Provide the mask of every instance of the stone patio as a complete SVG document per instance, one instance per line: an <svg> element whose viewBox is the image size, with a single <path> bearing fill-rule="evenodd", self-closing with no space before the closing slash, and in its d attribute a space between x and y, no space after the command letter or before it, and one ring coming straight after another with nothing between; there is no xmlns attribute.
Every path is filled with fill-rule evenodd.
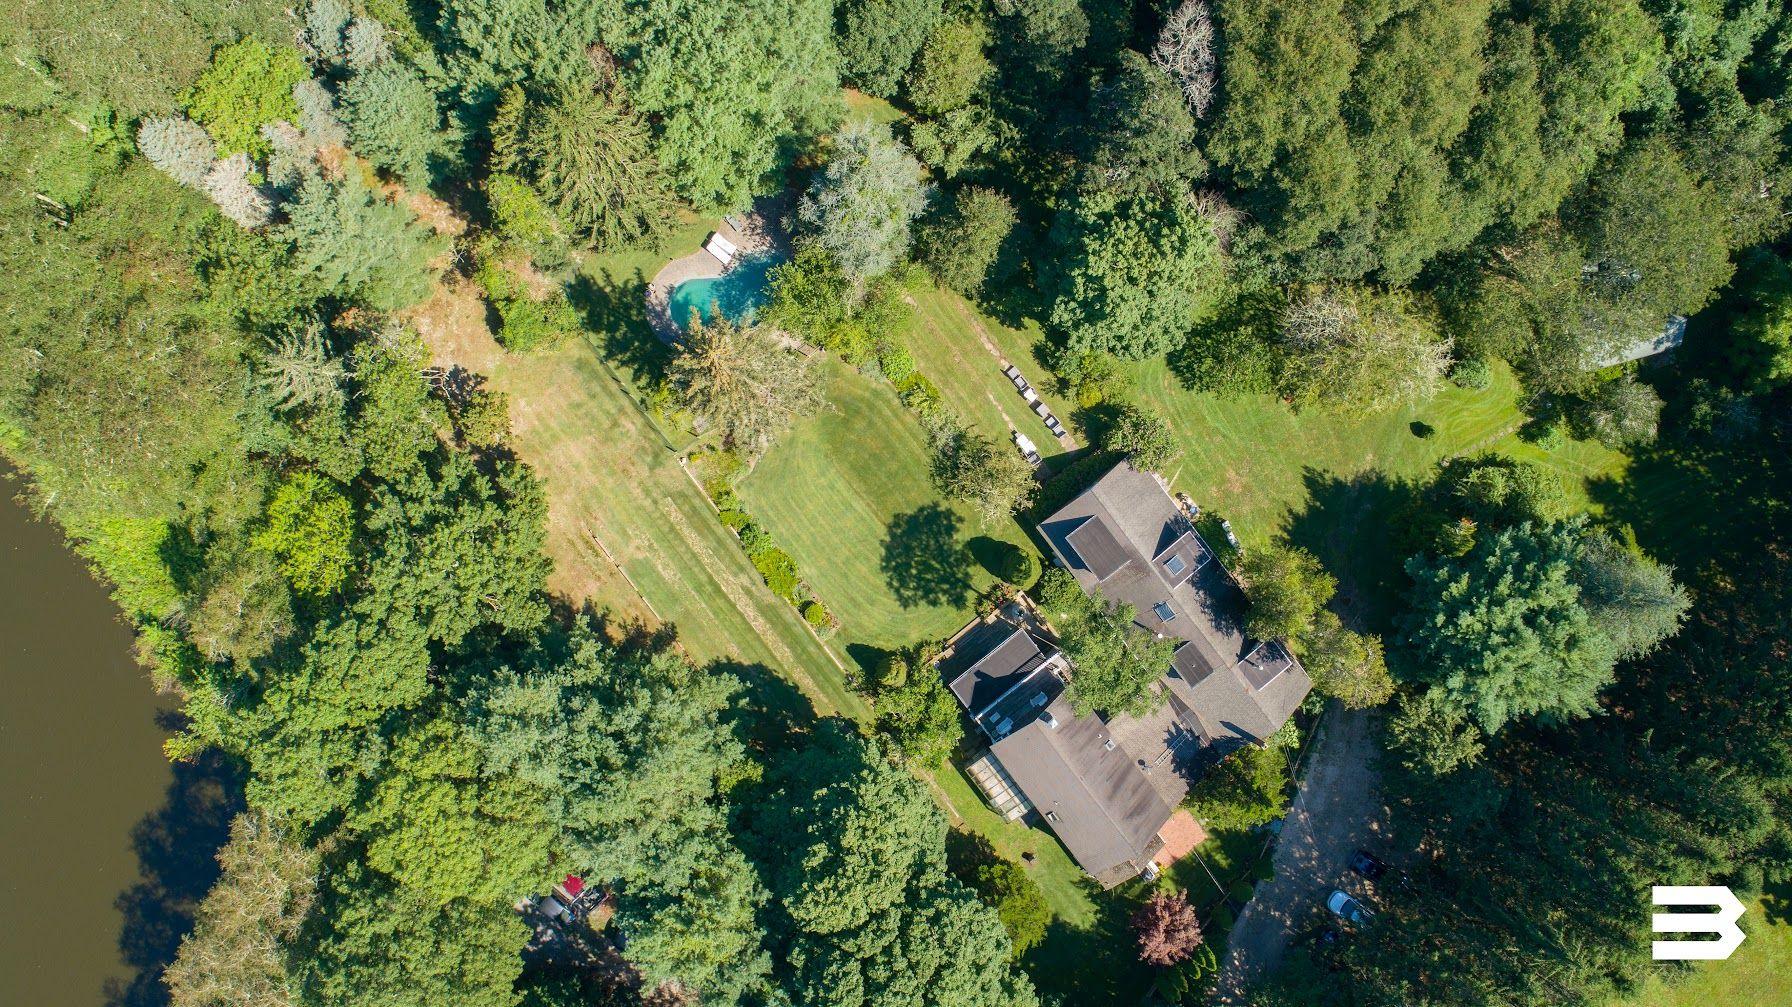
<svg viewBox="0 0 1792 1007"><path fill-rule="evenodd" d="M701 247L691 253L668 262L648 283L645 294L647 318L655 333L665 342L677 343L683 328L670 314L671 291L681 283L695 279L710 279L722 276L727 270L713 254ZM712 230L734 244L738 250L737 257L766 252L789 254L789 239L780 222L789 210L789 193L756 198L750 210L729 216L717 222Z"/></svg>

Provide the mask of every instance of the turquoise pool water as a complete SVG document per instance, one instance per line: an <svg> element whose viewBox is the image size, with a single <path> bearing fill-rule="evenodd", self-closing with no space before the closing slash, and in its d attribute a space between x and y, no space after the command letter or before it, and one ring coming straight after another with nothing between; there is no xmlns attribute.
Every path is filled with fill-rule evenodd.
<svg viewBox="0 0 1792 1007"><path fill-rule="evenodd" d="M734 322L747 322L768 297L769 272L782 261L774 254L761 254L740 258L722 277L688 280L673 288L668 302L672 319L682 328L688 325L693 311L698 311L705 320L713 319L715 309Z"/></svg>

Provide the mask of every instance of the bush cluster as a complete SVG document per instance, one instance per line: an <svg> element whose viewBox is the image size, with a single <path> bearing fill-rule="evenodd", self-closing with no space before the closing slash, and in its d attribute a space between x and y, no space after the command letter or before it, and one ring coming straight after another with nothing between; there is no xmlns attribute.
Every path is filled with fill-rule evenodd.
<svg viewBox="0 0 1792 1007"><path fill-rule="evenodd" d="M532 297L522 281L509 267L487 256L474 276L499 319L495 335L505 348L513 352L524 352L556 346L581 328L581 320L562 289L557 286L542 298Z"/></svg>

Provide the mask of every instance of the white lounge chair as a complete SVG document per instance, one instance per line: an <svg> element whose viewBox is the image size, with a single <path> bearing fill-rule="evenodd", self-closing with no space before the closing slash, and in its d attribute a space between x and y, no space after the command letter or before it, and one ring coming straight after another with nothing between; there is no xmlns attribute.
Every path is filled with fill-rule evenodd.
<svg viewBox="0 0 1792 1007"><path fill-rule="evenodd" d="M719 233L712 233L704 246L705 250L709 252L720 261L724 267L731 265L738 252L738 248L728 239L724 237Z"/></svg>

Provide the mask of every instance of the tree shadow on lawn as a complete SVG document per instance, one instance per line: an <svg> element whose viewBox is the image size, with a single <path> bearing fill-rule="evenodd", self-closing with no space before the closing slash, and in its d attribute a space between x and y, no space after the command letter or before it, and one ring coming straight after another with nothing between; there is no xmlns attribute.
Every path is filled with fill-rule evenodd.
<svg viewBox="0 0 1792 1007"><path fill-rule="evenodd" d="M1017 561L1016 557L1022 550L1016 545L990 536L980 535L969 540L967 547L970 555L980 567L997 580L1004 580L1010 571L1011 565Z"/></svg>
<svg viewBox="0 0 1792 1007"><path fill-rule="evenodd" d="M569 302L582 316L586 330L586 337L605 358L625 368L636 383L645 386L656 386L664 376L675 350L655 333L648 319L645 295L647 280L638 269L632 277L618 277L604 269L598 277L580 272L565 286Z"/></svg>
<svg viewBox="0 0 1792 1007"><path fill-rule="evenodd" d="M846 646L847 655L859 669L859 678L861 682L877 682L887 660L894 656L894 651L858 642L850 642Z"/></svg>
<svg viewBox="0 0 1792 1007"><path fill-rule="evenodd" d="M1755 432L1677 432L1691 424L1677 400L1663 418L1664 436L1655 443L1631 449L1631 463L1621 476L1599 476L1588 483L1589 496L1615 524L1630 525L1644 551L1690 576L1743 567L1758 553L1767 522L1782 520L1779 504L1792 484L1792 470L1781 438L1773 435L1771 414Z"/></svg>
<svg viewBox="0 0 1792 1007"><path fill-rule="evenodd" d="M1096 910L1096 917L1090 926L1079 927L1055 918L1048 928L1044 940L1020 958L1025 970L1043 993L1063 996L1066 1002L1123 1004L1136 1002L1152 980L1152 971L1136 958L1137 941L1129 922L1132 914L1153 888L1148 882L1131 882L1104 893L1094 881L1084 877L1081 881Z"/></svg>
<svg viewBox="0 0 1792 1007"><path fill-rule="evenodd" d="M883 548L882 570L886 583L898 603L905 609L926 605L963 606L975 595L970 573L972 554L958 539L964 520L958 513L938 503L930 503L908 513L895 515L887 525Z"/></svg>
<svg viewBox="0 0 1792 1007"><path fill-rule="evenodd" d="M1761 902L1766 922L1775 925L1792 925L1792 878L1776 884L1766 886Z"/></svg>
<svg viewBox="0 0 1792 1007"><path fill-rule="evenodd" d="M723 713L723 719L732 725L738 739L763 760L767 754L791 747L794 738L804 735L813 729L819 718L810 700L790 681L762 664L733 661L716 661L706 667L711 673L733 675L742 685L731 708Z"/></svg>
<svg viewBox="0 0 1792 1007"><path fill-rule="evenodd" d="M1419 514L1421 488L1415 483L1374 470L1346 478L1308 466L1302 472L1309 503L1304 510L1289 517L1284 530L1290 543L1312 552L1339 581L1339 590L1332 606L1346 623L1358 631L1386 632L1405 582L1403 567L1406 559L1420 548L1415 529Z"/></svg>
<svg viewBox="0 0 1792 1007"><path fill-rule="evenodd" d="M230 821L245 808L241 768L216 749L188 761L174 763L164 805L141 820L132 830L131 840L140 865L140 879L119 895L116 904L124 918L119 943L122 960L135 971L130 981L108 980L105 991L107 1007L159 1007L170 1002L170 992L162 980L163 970L173 962L183 937L193 930L195 909L221 873L215 854L228 841ZM181 727L181 718L174 714L172 728Z"/></svg>

